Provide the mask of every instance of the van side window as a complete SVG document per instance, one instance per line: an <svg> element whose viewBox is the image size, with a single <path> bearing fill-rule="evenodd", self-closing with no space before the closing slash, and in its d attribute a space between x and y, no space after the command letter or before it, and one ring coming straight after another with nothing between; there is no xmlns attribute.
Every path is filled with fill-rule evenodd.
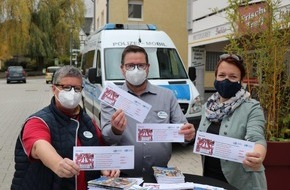
<svg viewBox="0 0 290 190"><path fill-rule="evenodd" d="M160 78L171 78L171 73L170 62L168 52L164 49L158 49L157 52L157 56L159 64L160 76Z"/></svg>
<svg viewBox="0 0 290 190"><path fill-rule="evenodd" d="M174 77L172 78L176 78L176 76L182 76L186 77L186 75L183 75L184 67L179 64L181 61L179 56L178 56L176 51L170 51L169 54L170 59L172 64L171 65L171 71Z"/></svg>
<svg viewBox="0 0 290 190"><path fill-rule="evenodd" d="M97 52L96 62L97 76L101 76L101 53L99 49Z"/></svg>
<svg viewBox="0 0 290 190"><path fill-rule="evenodd" d="M178 79L183 79L187 78L186 72L178 55L178 54L175 49L162 48L158 48L156 54L157 52L157 57L158 61L160 76L161 79L169 79L173 78Z"/></svg>
<svg viewBox="0 0 290 190"><path fill-rule="evenodd" d="M93 66L94 54L94 50L93 50L88 52L84 54L83 53L82 64L82 70L86 73L89 71L87 70Z"/></svg>

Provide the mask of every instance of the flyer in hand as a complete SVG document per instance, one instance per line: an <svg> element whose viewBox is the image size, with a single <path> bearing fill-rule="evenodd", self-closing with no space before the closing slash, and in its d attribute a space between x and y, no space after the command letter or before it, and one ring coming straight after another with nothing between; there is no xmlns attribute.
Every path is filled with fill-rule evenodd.
<svg viewBox="0 0 290 190"><path fill-rule="evenodd" d="M97 179L91 180L88 182L88 186L96 187L100 187L106 189L114 189L118 190L118 189L122 190L126 190L130 188L132 186L137 183L137 179L131 178L125 178L119 177L115 178L111 178L103 176Z"/></svg>

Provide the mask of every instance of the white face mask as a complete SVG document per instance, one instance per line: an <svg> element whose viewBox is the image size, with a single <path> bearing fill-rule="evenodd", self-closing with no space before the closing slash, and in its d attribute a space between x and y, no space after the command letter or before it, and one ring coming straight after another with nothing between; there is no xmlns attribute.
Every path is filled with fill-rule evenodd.
<svg viewBox="0 0 290 190"><path fill-rule="evenodd" d="M60 90L57 88L59 91L58 98L56 95L56 97L59 101L62 106L68 109L73 109L77 107L81 100L81 93L79 92L75 92L74 89L69 90L71 91Z"/></svg>
<svg viewBox="0 0 290 190"><path fill-rule="evenodd" d="M145 81L147 77L146 74L146 70L139 70L136 66L135 69L131 71L126 71L125 76L127 81L131 84L136 86L140 85Z"/></svg>

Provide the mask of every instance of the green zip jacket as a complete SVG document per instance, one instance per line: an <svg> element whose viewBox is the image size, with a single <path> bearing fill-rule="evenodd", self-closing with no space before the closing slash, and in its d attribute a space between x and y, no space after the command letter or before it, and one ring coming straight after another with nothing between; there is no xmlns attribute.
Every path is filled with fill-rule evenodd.
<svg viewBox="0 0 290 190"><path fill-rule="evenodd" d="M265 138L264 128L265 120L263 112L259 102L253 99L248 99L237 108L231 115L227 116L222 120L220 128L219 135L224 136L255 142L256 144L260 144L266 147L267 145ZM234 162L221 159L221 168L224 175L228 182L240 190L266 190L267 186L265 174L264 170L265 170L264 166L261 166L258 171L253 171L252 169L244 167L241 163ZM205 104L203 108L201 121L199 127L198 131L206 132L211 123L205 116Z"/></svg>

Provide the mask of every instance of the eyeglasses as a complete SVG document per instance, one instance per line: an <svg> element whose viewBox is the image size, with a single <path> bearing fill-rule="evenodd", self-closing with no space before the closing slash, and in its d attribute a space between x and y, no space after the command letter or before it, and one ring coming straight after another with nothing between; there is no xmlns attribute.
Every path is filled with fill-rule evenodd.
<svg viewBox="0 0 290 190"><path fill-rule="evenodd" d="M73 88L75 92L81 92L83 88L83 86L75 86L60 84L55 84L55 86L59 86L65 91L71 91L72 87Z"/></svg>
<svg viewBox="0 0 290 190"><path fill-rule="evenodd" d="M222 54L221 56L220 54L220 59L223 60L223 59L232 58L239 62L242 62L243 61L241 57L237 55L233 54Z"/></svg>
<svg viewBox="0 0 290 190"><path fill-rule="evenodd" d="M125 69L129 71L131 71L135 69L137 65L138 70L145 70L147 68L148 64L146 63L132 64L134 63L127 63L129 64L124 64Z"/></svg>

